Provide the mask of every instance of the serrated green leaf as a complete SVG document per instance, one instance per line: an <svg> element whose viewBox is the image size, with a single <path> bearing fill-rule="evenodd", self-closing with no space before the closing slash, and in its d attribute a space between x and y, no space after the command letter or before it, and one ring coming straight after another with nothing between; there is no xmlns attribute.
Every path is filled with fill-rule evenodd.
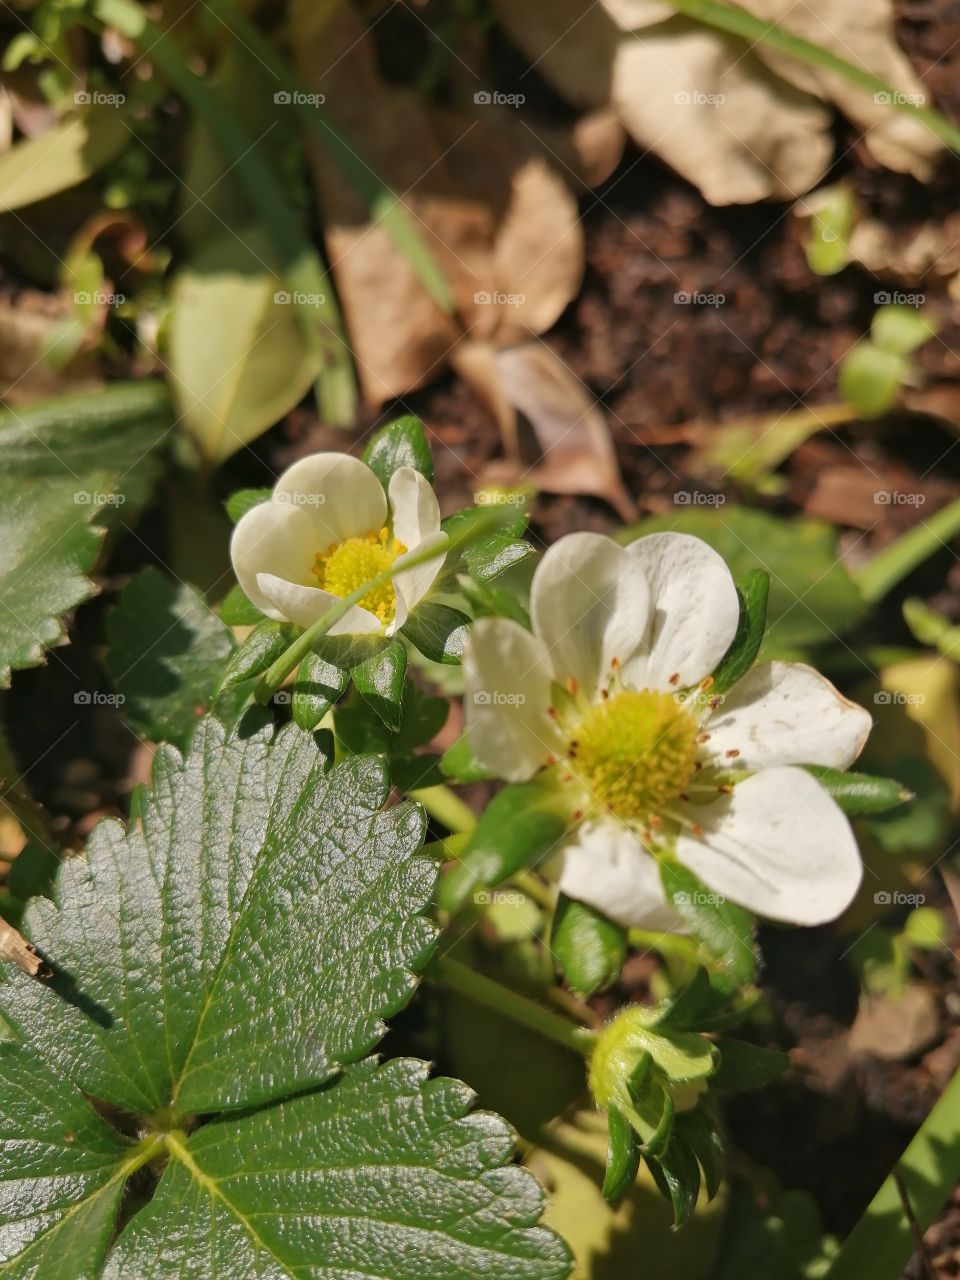
<svg viewBox="0 0 960 1280"><path fill-rule="evenodd" d="M229 627L255 625L264 620L265 616L248 598L239 584L233 584L220 606L220 618Z"/></svg>
<svg viewBox="0 0 960 1280"><path fill-rule="evenodd" d="M273 490L269 488L246 488L233 492L223 505L231 522L236 523L250 510L255 507L271 500Z"/></svg>
<svg viewBox="0 0 960 1280"><path fill-rule="evenodd" d="M789 1067L789 1057L784 1053L756 1046L747 1042L726 1037L718 1037L716 1043L720 1053L719 1065L712 1079L713 1086L718 1089L733 1090L751 1090L761 1088L778 1078Z"/></svg>
<svg viewBox="0 0 960 1280"><path fill-rule="evenodd" d="M200 716L210 710L225 666L235 647L230 631L205 603L201 595L187 584L179 584L153 568L147 568L127 585L107 619L108 651L105 664L115 689L124 699L122 714L141 735L154 742L168 741L183 749L188 744Z"/></svg>
<svg viewBox="0 0 960 1280"><path fill-rule="evenodd" d="M293 719L298 726L307 731L313 731L344 692L349 682L349 672L329 662L318 654L310 653L301 663L295 678L292 691L291 708Z"/></svg>
<svg viewBox="0 0 960 1280"><path fill-rule="evenodd" d="M383 649L353 668L351 675L355 688L364 700L391 730L398 730L401 723L407 661L407 653L400 641L392 641Z"/></svg>
<svg viewBox="0 0 960 1280"><path fill-rule="evenodd" d="M751 982L756 975L757 963L753 917L744 909L709 891L694 874L676 862L662 862L660 869L666 895L702 946L718 988L732 990Z"/></svg>
<svg viewBox="0 0 960 1280"><path fill-rule="evenodd" d="M386 425L375 434L364 451L363 459L376 475L386 490L393 473L402 467L408 466L419 472L432 482L433 478L433 462L420 419L412 415L406 415Z"/></svg>
<svg viewBox="0 0 960 1280"><path fill-rule="evenodd" d="M403 635L426 657L432 661L457 665L462 659L465 639L470 619L460 611L439 603L424 602L411 613L401 630Z"/></svg>
<svg viewBox="0 0 960 1280"><path fill-rule="evenodd" d="M369 756L328 770L328 759L311 736L291 725L276 735L257 712L229 736L213 716L201 721L187 759L163 746L134 830L106 820L94 830L85 856L63 863L54 903L32 902L23 925L55 970L50 984L15 973L0 988L0 1005L19 1042L0 1049L0 1176L6 1191L0 1206L0 1271L19 1280L222 1277L239 1280L321 1275L340 1280L368 1273L404 1280L422 1277L560 1280L569 1270L568 1252L553 1234L534 1226L543 1198L531 1177L511 1166L512 1134L495 1116L466 1116L473 1095L456 1081L427 1079L427 1064L405 1060L355 1065L383 1033L383 1019L407 1002L436 933L422 913L432 895L437 868L419 853L423 818L407 805L381 812L388 788L382 768ZM130 1220L107 1258L126 1178L147 1161L166 1162L154 1195ZM143 1138L132 1142L95 1113L91 1097L106 1117L123 1113Z"/></svg>
<svg viewBox="0 0 960 1280"><path fill-rule="evenodd" d="M843 772L820 766L802 766L814 776L835 800L844 813L854 816L882 813L903 806L913 799L913 793L897 780L858 773Z"/></svg>
<svg viewBox="0 0 960 1280"><path fill-rule="evenodd" d="M747 573L737 588L740 610L737 631L730 647L713 674L713 683L710 689L710 694L725 694L750 670L757 658L764 636L771 575L766 570L754 569Z"/></svg>
<svg viewBox="0 0 960 1280"><path fill-rule="evenodd" d="M40 664L45 649L65 638L64 616L96 590L87 576L94 567L107 524L118 519L130 520L132 508L144 502L156 471L156 451L168 429L173 414L166 391L159 383L124 384L95 394L76 395L30 409L0 414L0 454L3 458L3 474L0 478L0 685L9 684L11 670Z"/></svg>
<svg viewBox="0 0 960 1280"><path fill-rule="evenodd" d="M587 997L610 986L619 977L626 955L626 932L622 927L584 903L570 899L561 894L557 902L552 922L550 946L569 987L578 995Z"/></svg>
<svg viewBox="0 0 960 1280"><path fill-rule="evenodd" d="M284 653L299 633L299 629L288 623L267 619L257 625L247 638L232 653L224 669L220 685L220 692L228 690L261 674Z"/></svg>

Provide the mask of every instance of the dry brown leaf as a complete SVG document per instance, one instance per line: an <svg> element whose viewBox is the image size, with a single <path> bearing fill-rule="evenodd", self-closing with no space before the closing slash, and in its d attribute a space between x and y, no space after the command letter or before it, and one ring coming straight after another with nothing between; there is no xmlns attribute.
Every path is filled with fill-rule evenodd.
<svg viewBox="0 0 960 1280"><path fill-rule="evenodd" d="M905 231L893 228L877 219L867 218L857 222L849 238L849 254L880 278L908 286L922 285L928 278L937 281L949 281L960 272L960 214L953 214L942 220L922 223Z"/></svg>
<svg viewBox="0 0 960 1280"><path fill-rule="evenodd" d="M619 164L626 145L627 136L626 131L614 108L604 108L585 114L575 123L571 132L571 139L577 162L578 172L587 188L597 187L611 176Z"/></svg>
<svg viewBox="0 0 960 1280"><path fill-rule="evenodd" d="M563 361L543 343L536 340L497 350L494 357L498 386L507 403L531 425L541 459L525 469L512 460L493 467L490 479L500 483L528 482L548 492L568 494L590 494L605 499L626 522L637 518L637 510L622 480L609 430L601 409Z"/></svg>
<svg viewBox="0 0 960 1280"><path fill-rule="evenodd" d="M914 1057L933 1044L940 1037L940 1019L936 998L930 989L918 983L910 983L899 1000L887 997L862 998L857 1016L851 1029L848 1042L849 1051L852 1056L869 1056L888 1061L903 1061Z"/></svg>
<svg viewBox="0 0 960 1280"><path fill-rule="evenodd" d="M0 297L0 400L12 403L21 403L100 383L97 357L88 353L77 354L66 369L54 369L44 356L45 346L72 314L72 301L66 294L52 294L36 290L22 290L14 298Z"/></svg>

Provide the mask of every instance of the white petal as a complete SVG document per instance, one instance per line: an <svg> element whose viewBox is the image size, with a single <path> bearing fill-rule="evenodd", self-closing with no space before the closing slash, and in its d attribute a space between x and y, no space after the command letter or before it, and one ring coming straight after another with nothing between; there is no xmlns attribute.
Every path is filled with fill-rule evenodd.
<svg viewBox="0 0 960 1280"><path fill-rule="evenodd" d="M702 540L687 534L665 532L645 536L628 545L626 552L642 567L651 591L650 621L645 642L645 657L637 656L625 670L625 682L636 688L648 687L662 690L693 685L714 671L735 636L739 618L739 603L733 579L722 557Z"/></svg>
<svg viewBox="0 0 960 1280"><path fill-rule="evenodd" d="M624 664L642 640L649 612L649 593L643 571L622 547L606 536L586 532L566 535L547 550L535 573L531 593L531 617L534 631L547 647L555 677L562 685L572 676L591 699L615 657Z"/></svg>
<svg viewBox="0 0 960 1280"><path fill-rule="evenodd" d="M268 616L282 618L301 626L308 627L322 618L334 607L342 603L341 598L320 588L303 586L269 573L258 574L259 592L269 601L274 612ZM382 623L374 614L358 606L352 606L345 616L331 627L329 634L334 635L344 634L375 633L382 629Z"/></svg>
<svg viewBox="0 0 960 1280"><path fill-rule="evenodd" d="M541 642L517 623L503 618L482 618L473 623L468 633L463 662L466 689L465 700L466 728L473 751L488 768L509 781L525 781L534 775L544 764L548 756L559 753L563 743L549 714L551 674L548 656Z"/></svg>
<svg viewBox="0 0 960 1280"><path fill-rule="evenodd" d="M763 771L736 785L732 794L705 806L690 806L685 812L703 828L703 838L684 833L677 842L676 856L717 893L770 919L805 925L821 924L839 916L851 902L861 882L862 864L850 823L832 799L807 771L794 767L779 767Z"/></svg>
<svg viewBox="0 0 960 1280"><path fill-rule="evenodd" d="M312 549L326 551L330 544L373 531L377 532L386 524L387 502L382 486L373 471L359 459L340 453L317 453L297 461L281 475L273 490L273 503L293 506L307 512L313 521L317 545Z"/></svg>
<svg viewBox="0 0 960 1280"><path fill-rule="evenodd" d="M575 832L570 842L564 845L559 887L569 897L584 902L624 926L667 932L684 932L684 922L666 899L657 862L646 850L630 828L612 819L583 823Z"/></svg>
<svg viewBox="0 0 960 1280"><path fill-rule="evenodd" d="M706 725L711 736L708 749L712 757L729 767L753 770L776 765L812 764L845 769L858 757L873 724L868 711L843 697L833 685L811 667L798 663L775 662L754 668L731 691ZM726 751L739 751L739 756L725 759Z"/></svg>
<svg viewBox="0 0 960 1280"><path fill-rule="evenodd" d="M293 582L304 584L312 580L312 568L316 552L314 525L307 511L299 507L268 502L259 505L246 512L237 523L231 539L230 554L235 574L242 589L255 606L273 620L287 620L285 616L260 589L257 578L262 574L273 574Z"/></svg>
<svg viewBox="0 0 960 1280"><path fill-rule="evenodd" d="M440 529L440 513L438 501L432 487L425 477L411 467L401 467L391 476L388 492L394 536L410 550L416 547L429 536L437 533Z"/></svg>
<svg viewBox="0 0 960 1280"><path fill-rule="evenodd" d="M395 620L392 625L393 631L403 625L409 613L427 593L441 570L445 557L445 549L450 537L442 531L428 535L424 540L395 562L395 567L401 567L407 559L433 548L439 552L435 557L410 569L395 574L393 581L396 598Z"/></svg>

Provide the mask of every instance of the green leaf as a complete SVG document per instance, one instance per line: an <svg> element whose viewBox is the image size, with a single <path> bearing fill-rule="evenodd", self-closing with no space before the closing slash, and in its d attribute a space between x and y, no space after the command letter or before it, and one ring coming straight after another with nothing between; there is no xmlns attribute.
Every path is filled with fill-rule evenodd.
<svg viewBox="0 0 960 1280"><path fill-rule="evenodd" d="M737 589L740 606L740 615L736 634L727 652L714 672L710 694L725 694L751 669L758 655L764 636L770 585L770 575L766 570L754 569L748 572Z"/></svg>
<svg viewBox="0 0 960 1280"><path fill-rule="evenodd" d="M934 337L940 326L934 317L908 305L893 304L882 307L875 312L871 326L871 338L878 348L893 355L906 356Z"/></svg>
<svg viewBox="0 0 960 1280"><path fill-rule="evenodd" d="M411 613L401 630L403 635L431 661L457 665L462 660L464 644L470 620L467 616L455 609L439 603L423 602Z"/></svg>
<svg viewBox="0 0 960 1280"><path fill-rule="evenodd" d="M605 1199L612 1204L618 1203L634 1184L639 1167L641 1152L638 1136L628 1121L616 1107L610 1106L607 1111L608 1133L608 1151L603 1183L603 1194Z"/></svg>
<svg viewBox="0 0 960 1280"><path fill-rule="evenodd" d="M675 1140L686 1145L696 1158L701 1168L708 1199L713 1199L719 1189L723 1177L725 1162L723 1143L716 1121L701 1103L697 1108L680 1113L675 1117L674 1126Z"/></svg>
<svg viewBox="0 0 960 1280"><path fill-rule="evenodd" d="M833 275L844 269L850 260L849 239L856 221L856 203L853 191L845 183L838 183L808 197L806 203L810 211L809 236L806 245L807 262L813 272L819 275Z"/></svg>
<svg viewBox="0 0 960 1280"><path fill-rule="evenodd" d="M318 370L316 356L308 350L294 295L281 274L270 266L273 254L267 233L254 223L225 232L201 246L175 276L171 292L169 356L173 390L184 425L205 461L218 465L283 417L308 391Z"/></svg>
<svg viewBox="0 0 960 1280"><path fill-rule="evenodd" d="M254 625L264 620L265 616L248 598L238 583L233 585L220 605L220 616L223 622L230 627L239 626Z"/></svg>
<svg viewBox="0 0 960 1280"><path fill-rule="evenodd" d="M273 490L269 488L246 488L234 492L227 500L224 505L229 519L236 524L247 512L255 507L271 500Z"/></svg>
<svg viewBox="0 0 960 1280"><path fill-rule="evenodd" d="M693 1212L698 1198L701 1178L699 1165L692 1151L683 1142L673 1141L662 1155L654 1157L645 1153L643 1158L660 1190L672 1202L675 1226L679 1226L686 1222Z"/></svg>
<svg viewBox="0 0 960 1280"><path fill-rule="evenodd" d="M344 692L349 682L349 672L332 664L318 654L310 653L301 663L294 681L292 693L292 716L298 726L307 731L313 731Z"/></svg>
<svg viewBox="0 0 960 1280"><path fill-rule="evenodd" d="M432 484L434 473L432 459L420 419L412 415L406 415L386 425L375 434L364 451L363 460L374 471L384 488L388 489L390 478L400 467L410 467L424 475Z"/></svg>
<svg viewBox="0 0 960 1280"><path fill-rule="evenodd" d="M478 581L487 583L536 553L532 545L521 539L527 524L526 516L507 507L497 508L482 506L462 510L444 520L441 527L453 538L463 534L474 524L490 522L492 512L498 518L498 527L491 532L465 545L459 555L449 557L444 566L444 580L454 580L459 572L465 570Z"/></svg>
<svg viewBox="0 0 960 1280"><path fill-rule="evenodd" d="M161 747L138 827L127 832L110 820L95 828L85 856L64 862L56 901L31 903L23 926L55 970L49 984L15 973L0 988L0 1007L19 1042L0 1049L1 1178L17 1211L0 1219L0 1248L6 1274L24 1279L222 1276L235 1280L319 1274L342 1280L361 1274L384 1276L561 1280L569 1268L567 1252L555 1236L534 1226L542 1200L531 1177L510 1166L512 1134L494 1115L466 1116L473 1095L453 1080L427 1080L427 1065L405 1059L357 1064L383 1034L383 1020L407 1003L436 934L422 913L432 897L436 866L419 853L423 819L410 805L380 811L388 789L383 769L370 757L334 768L312 737L291 725L276 735L253 716L233 735L209 716L198 727L189 757ZM161 1156L166 1165L150 1200L128 1220L109 1255L121 1191L134 1169ZM142 1140L133 1142L100 1118L88 1097L107 1118L122 1112Z"/></svg>
<svg viewBox="0 0 960 1280"><path fill-rule="evenodd" d="M463 734L443 755L440 762L440 769L447 778L459 783L468 783L487 780L495 777L495 773L485 766L474 753L467 735Z"/></svg>
<svg viewBox="0 0 960 1280"><path fill-rule="evenodd" d="M211 708L225 665L235 648L231 633L191 586L176 583L154 568L147 568L127 585L107 619L108 651L105 665L115 688L124 699L123 715L141 735L154 742L168 741L182 749L188 744L199 717Z"/></svg>
<svg viewBox="0 0 960 1280"><path fill-rule="evenodd" d="M843 772L820 766L804 766L823 786L847 815L856 816L882 813L902 806L913 800L913 793L897 780L858 773Z"/></svg>
<svg viewBox="0 0 960 1280"><path fill-rule="evenodd" d="M619 977L626 955L626 932L622 927L584 903L570 899L561 893L554 912L551 932L550 947L571 990L585 998L610 986Z"/></svg>
<svg viewBox="0 0 960 1280"><path fill-rule="evenodd" d="M40 664L45 649L64 640L66 613L96 592L88 576L97 560L107 523L131 520L130 509L145 501L156 473L158 447L168 431L173 411L163 384L148 382L118 385L106 391L69 397L32 408L0 414L0 454L4 461L0 481L0 685L8 685L11 671Z"/></svg>
<svg viewBox="0 0 960 1280"><path fill-rule="evenodd" d="M267 619L257 625L242 644L234 650L223 672L219 692L223 692L260 675L278 658L283 654L297 636L299 629L288 623Z"/></svg>
<svg viewBox="0 0 960 1280"><path fill-rule="evenodd" d="M0 158L0 212L15 210L76 186L112 160L130 143L132 134L123 112L115 106L98 104L72 114L53 126L7 150Z"/></svg>
<svg viewBox="0 0 960 1280"><path fill-rule="evenodd" d="M720 1062L711 1082L715 1088L729 1090L752 1090L762 1088L778 1078L789 1067L789 1057L784 1053L760 1047L740 1040L720 1036L716 1042L720 1052Z"/></svg>
<svg viewBox="0 0 960 1280"><path fill-rule="evenodd" d="M845 356L840 366L839 385L842 396L862 418L869 420L882 416L896 404L901 386L909 371L909 365L904 357L882 349L869 339L864 339Z"/></svg>
<svg viewBox="0 0 960 1280"><path fill-rule="evenodd" d="M495 796L485 810L472 834L461 861L442 881L439 898L440 904L446 911L455 911L476 889L495 887L519 870L539 863L556 846L567 830L567 817L557 808L556 796L533 783L507 785Z"/></svg>
<svg viewBox="0 0 960 1280"><path fill-rule="evenodd" d="M668 530L690 533L705 540L721 554L739 583L751 569L765 569L770 575L767 632L759 655L762 660L783 656L792 657L810 645L831 642L853 629L865 616L866 606L858 587L838 557L836 531L823 522L801 518L786 519L728 503L718 510L686 510L667 517L652 518L627 529L621 537L627 542L649 533Z"/></svg>
<svg viewBox="0 0 960 1280"><path fill-rule="evenodd" d="M361 696L391 730L399 729L401 721L407 659L406 651L400 642L392 641L383 649L353 668L351 675L354 685Z"/></svg>
<svg viewBox="0 0 960 1280"><path fill-rule="evenodd" d="M736 989L752 981L756 975L757 958L753 932L753 917L744 909L709 891L692 872L676 862L662 862L661 877L666 895L699 942L707 958L717 986L726 989Z"/></svg>
<svg viewBox="0 0 960 1280"><path fill-rule="evenodd" d="M742 1022L750 1006L742 1004L732 1007L729 993L719 990L711 984L707 971L703 967L698 967L691 981L677 991L665 1005L661 1014L652 1025L656 1030L702 1032L718 1030Z"/></svg>

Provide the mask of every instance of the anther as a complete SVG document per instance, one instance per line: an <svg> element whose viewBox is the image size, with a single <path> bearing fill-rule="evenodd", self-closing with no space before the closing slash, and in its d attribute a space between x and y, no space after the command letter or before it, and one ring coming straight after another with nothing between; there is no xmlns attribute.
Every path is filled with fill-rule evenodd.
<svg viewBox="0 0 960 1280"><path fill-rule="evenodd" d="M726 758L733 759L741 755L740 749L729 749L724 752Z"/></svg>
<svg viewBox="0 0 960 1280"><path fill-rule="evenodd" d="M680 680L680 672L675 672L669 677L668 682L671 686L675 686L679 684Z"/></svg>
<svg viewBox="0 0 960 1280"><path fill-rule="evenodd" d="M711 737L711 733L700 733L696 740L698 744L702 745L708 742Z"/></svg>

